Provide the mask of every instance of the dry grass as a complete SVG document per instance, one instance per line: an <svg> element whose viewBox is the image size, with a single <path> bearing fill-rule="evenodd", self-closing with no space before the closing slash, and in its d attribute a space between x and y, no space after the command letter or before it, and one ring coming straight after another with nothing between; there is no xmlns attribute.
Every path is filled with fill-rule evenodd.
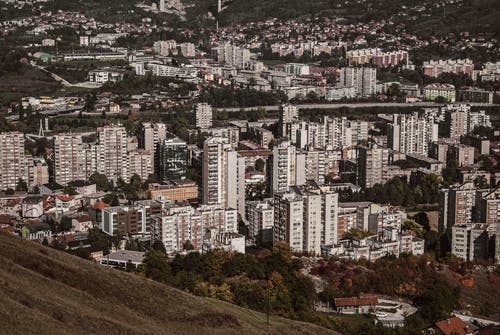
<svg viewBox="0 0 500 335"><path fill-rule="evenodd" d="M121 334L300 334L335 334L317 326L276 317L271 317L271 325L267 326L265 315L223 302L200 298L138 276L102 267L96 264L11 236L0 234L0 316L2 332L6 334Z"/></svg>

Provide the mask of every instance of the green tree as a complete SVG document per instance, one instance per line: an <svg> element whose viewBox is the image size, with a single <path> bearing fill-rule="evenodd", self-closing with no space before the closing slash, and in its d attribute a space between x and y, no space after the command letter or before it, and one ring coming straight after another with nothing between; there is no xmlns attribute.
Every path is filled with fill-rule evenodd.
<svg viewBox="0 0 500 335"><path fill-rule="evenodd" d="M16 191L20 191L25 192L28 190L28 186L26 182L23 179L19 178L17 183L16 186Z"/></svg>
<svg viewBox="0 0 500 335"><path fill-rule="evenodd" d="M484 175L479 175L481 176L476 177L473 182L475 187L481 189L489 188L490 185L489 184L487 181L487 180Z"/></svg>
<svg viewBox="0 0 500 335"><path fill-rule="evenodd" d="M260 158L255 161L255 169L256 171L263 172L265 167L265 162Z"/></svg>
<svg viewBox="0 0 500 335"><path fill-rule="evenodd" d="M60 221L59 224L59 230L62 231L70 231L72 228L72 220L70 217L64 216L63 216Z"/></svg>
<svg viewBox="0 0 500 335"><path fill-rule="evenodd" d="M96 188L100 191L102 191L106 192L110 190L110 184L106 176L97 172L95 172L89 177L89 181L96 184Z"/></svg>
<svg viewBox="0 0 500 335"><path fill-rule="evenodd" d="M72 196L77 195L78 193L74 187L69 185L65 187L64 186L63 193L70 196Z"/></svg>
<svg viewBox="0 0 500 335"><path fill-rule="evenodd" d="M171 268L167 258L166 254L156 249L152 249L148 252L147 252L143 261L144 266L145 270L145 275L149 278L159 282L166 283L170 280L171 276Z"/></svg>

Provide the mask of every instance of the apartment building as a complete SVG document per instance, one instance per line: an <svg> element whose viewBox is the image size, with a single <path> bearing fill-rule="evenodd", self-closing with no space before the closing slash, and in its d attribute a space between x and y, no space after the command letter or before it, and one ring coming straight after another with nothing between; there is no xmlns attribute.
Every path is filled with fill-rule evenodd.
<svg viewBox="0 0 500 335"><path fill-rule="evenodd" d="M376 75L377 71L376 68L364 67L345 67L340 69L339 87L355 87L357 96L362 97L370 97L376 93Z"/></svg>
<svg viewBox="0 0 500 335"><path fill-rule="evenodd" d="M205 103L199 103L195 105L196 123L196 128L207 129L211 127L212 127L212 108L209 104Z"/></svg>
<svg viewBox="0 0 500 335"><path fill-rule="evenodd" d="M113 236L120 234L125 235L129 234L134 235L149 235L151 232L151 218L161 213L161 204L158 202L150 200L146 200L142 201L137 201L134 205L126 206L106 207L101 209L101 230L108 235Z"/></svg>
<svg viewBox="0 0 500 335"><path fill-rule="evenodd" d="M493 227L500 222L500 188L497 188L488 192L484 193L476 192L476 208L478 209L479 217L479 222L482 222ZM500 233L499 229L497 232Z"/></svg>
<svg viewBox="0 0 500 335"><path fill-rule="evenodd" d="M452 227L452 238L451 253L456 256L466 261L472 261L478 259L487 259L488 255L488 248L489 238L488 225L479 223L474 224L456 225Z"/></svg>
<svg viewBox="0 0 500 335"><path fill-rule="evenodd" d="M376 184L379 184L385 182L386 176L385 176L387 169L389 157L389 150L386 148L379 148L376 144L372 144L369 146L359 146L358 149L357 168L358 172L358 183L361 187L366 188L372 187Z"/></svg>
<svg viewBox="0 0 500 335"><path fill-rule="evenodd" d="M474 69L474 63L469 59L459 59L455 60L450 59L446 60L438 60L436 61L432 60L423 62L423 71L425 75L433 77L437 77L443 73L450 73L459 74L463 73L469 76L472 76Z"/></svg>
<svg viewBox="0 0 500 335"><path fill-rule="evenodd" d="M460 185L447 189L439 189L439 232L444 231L449 227L456 225L465 225L472 222L473 214L473 207L475 203L476 190L472 182L467 182Z"/></svg>
<svg viewBox="0 0 500 335"><path fill-rule="evenodd" d="M208 238L210 232L214 234L223 233L237 233L238 215L236 209L228 209L215 205L202 206L196 209L186 204L176 204L166 205L162 213L152 217L152 238L162 241L168 254L185 251L188 244L192 245L195 250L202 251L203 242Z"/></svg>
<svg viewBox="0 0 500 335"><path fill-rule="evenodd" d="M411 153L415 153L423 155L427 155L429 150L429 144L438 140L438 123L433 120L435 118L424 115L419 116L418 111L411 114L393 114L393 122L388 124L388 143L389 147L396 151L407 154Z"/></svg>
<svg viewBox="0 0 500 335"><path fill-rule="evenodd" d="M436 98L440 97L444 98L448 102L456 102L456 90L454 85L445 83L441 84L442 83L433 83L424 87L423 92L423 96L425 100L432 101L436 100Z"/></svg>
<svg viewBox="0 0 500 335"><path fill-rule="evenodd" d="M158 176L162 181L173 180L186 179L188 153L187 148L187 143L181 139L176 137L176 138L163 139L163 140L159 142L158 149Z"/></svg>
<svg viewBox="0 0 500 335"><path fill-rule="evenodd" d="M28 173L26 165L26 160L24 144L24 135L19 132L5 132L0 134L0 189L4 190L10 188L15 189L17 184L20 179L27 182L28 178L27 175Z"/></svg>
<svg viewBox="0 0 500 335"><path fill-rule="evenodd" d="M273 240L272 235L274 224L274 208L271 204L269 200L263 201L248 201L246 205L247 226L249 227L249 236L254 239L260 238L263 242L270 242Z"/></svg>
<svg viewBox="0 0 500 335"><path fill-rule="evenodd" d="M448 147L447 156L447 160L455 160L459 166L468 166L474 164L474 155L475 149L474 147L461 144L453 144Z"/></svg>
<svg viewBox="0 0 500 335"><path fill-rule="evenodd" d="M336 243L338 239L338 194L329 190L328 188L323 188L311 181L305 185L300 187L292 187L290 191L285 193L277 193L274 197L274 241L284 241L290 244L293 250L301 252L305 252L316 255L321 254L321 245Z"/></svg>
<svg viewBox="0 0 500 335"><path fill-rule="evenodd" d="M218 137L211 137L206 140L204 144L203 157L203 204L218 204L225 207L237 209L240 214L244 217L245 207L245 157L241 156L231 147L226 139Z"/></svg>
<svg viewBox="0 0 500 335"><path fill-rule="evenodd" d="M125 128L119 125L111 125L97 128L98 143L96 147L96 164L97 172L105 175L108 179L116 181L120 178L127 181L130 178L128 168L127 136Z"/></svg>
<svg viewBox="0 0 500 335"><path fill-rule="evenodd" d="M305 168L297 169L298 166L305 167L305 154L297 153L295 147L291 145L289 141L282 141L274 146L273 150L271 182L273 192L287 192L290 186L301 185L305 183Z"/></svg>
<svg viewBox="0 0 500 335"><path fill-rule="evenodd" d="M228 43L224 43L219 46L212 49L212 55L218 62L233 66L237 68L242 69L246 67L250 62L250 52L248 49L239 47Z"/></svg>

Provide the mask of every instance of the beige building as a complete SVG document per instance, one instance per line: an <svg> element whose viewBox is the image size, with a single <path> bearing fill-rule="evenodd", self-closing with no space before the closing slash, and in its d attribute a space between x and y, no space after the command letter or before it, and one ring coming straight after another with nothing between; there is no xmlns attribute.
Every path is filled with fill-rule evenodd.
<svg viewBox="0 0 500 335"><path fill-rule="evenodd" d="M358 147L358 157L357 161L358 177L358 184L364 188L369 188L377 184L385 182L389 156L389 149L385 148L380 148L373 143L370 147L362 146Z"/></svg>
<svg viewBox="0 0 500 335"><path fill-rule="evenodd" d="M0 189L3 190L10 188L15 189L18 182L21 179L28 183L26 160L24 144L24 135L19 132L5 132L0 134Z"/></svg>

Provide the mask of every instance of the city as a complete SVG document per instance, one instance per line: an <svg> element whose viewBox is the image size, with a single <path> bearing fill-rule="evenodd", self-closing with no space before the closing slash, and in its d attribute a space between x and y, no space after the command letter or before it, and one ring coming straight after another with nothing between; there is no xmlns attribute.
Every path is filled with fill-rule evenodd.
<svg viewBox="0 0 500 335"><path fill-rule="evenodd" d="M219 329L220 333L355 334L495 334L500 327L500 249L500 119L498 33L494 20L500 6L493 1L472 4L465 0L433 2L418 0L409 2L351 1L335 4L317 0L309 5L286 2L169 0L108 3L104 1L0 0L0 244L0 260L9 266L0 271L0 280L7 284L17 272L19 287L5 286L7 334L64 333L72 332L114 334L108 325L115 325L117 333L199 333ZM101 316L105 312L85 303L74 310L74 294L57 288L61 283L128 311L105 326L99 321L86 325L74 318ZM142 319L128 325L129 301L146 304L149 298L157 308L150 326ZM24 283L33 273L41 273L43 286L59 303L29 291ZM17 313L33 315L32 329L19 325L12 316ZM230 303L223 311L212 300ZM113 297L99 292L122 290ZM177 306L164 305L170 299L179 301ZM243 314L232 305L247 308ZM48 314L56 323L43 321ZM185 297L173 288L190 293Z"/></svg>

